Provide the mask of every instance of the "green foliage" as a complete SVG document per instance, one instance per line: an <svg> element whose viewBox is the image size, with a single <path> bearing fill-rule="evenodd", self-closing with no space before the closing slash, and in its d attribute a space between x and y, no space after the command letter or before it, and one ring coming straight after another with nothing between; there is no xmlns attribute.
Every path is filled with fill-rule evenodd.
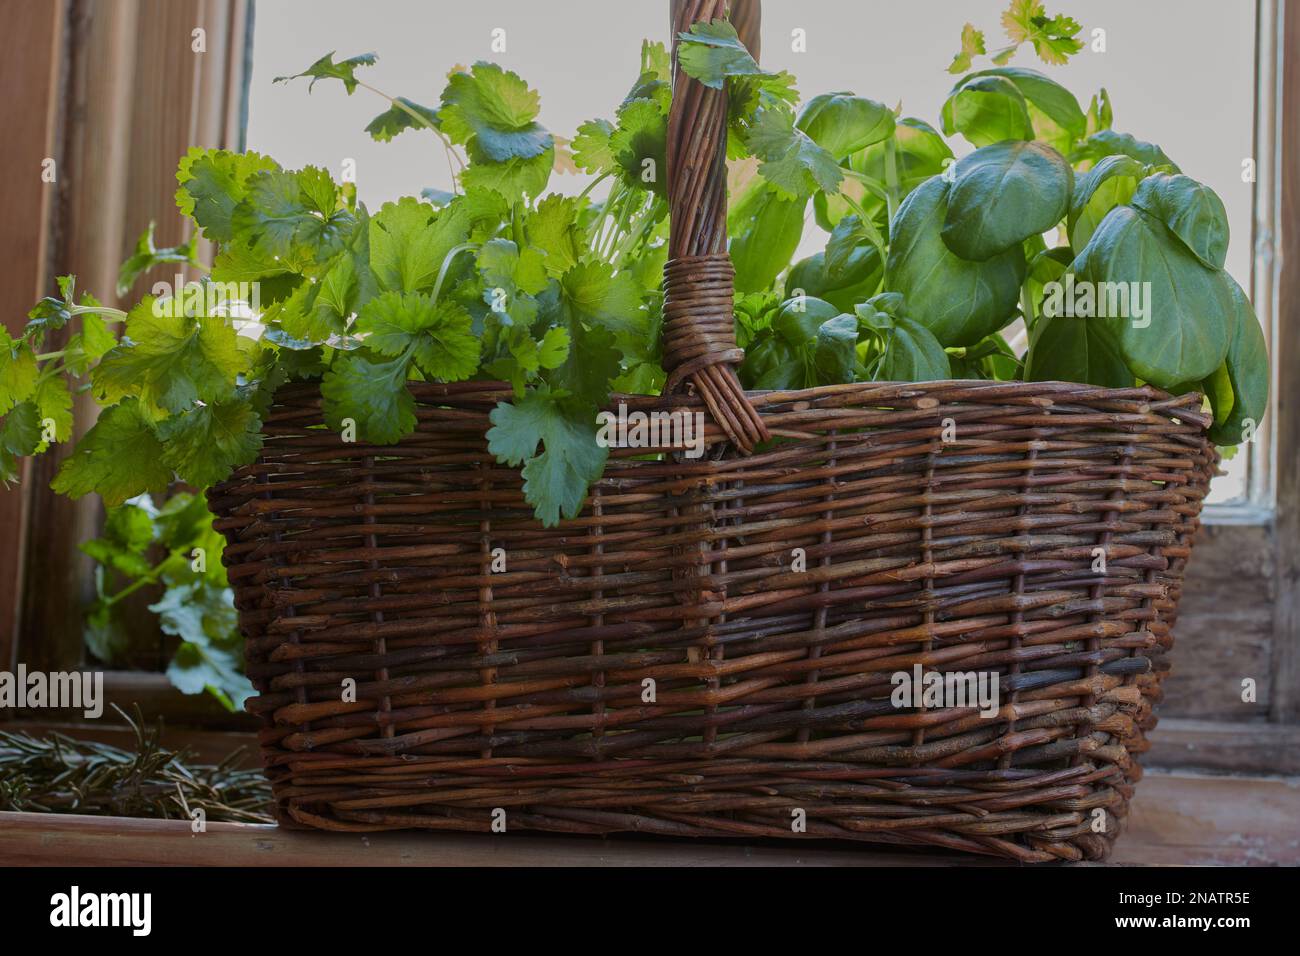
<svg viewBox="0 0 1300 956"><path fill-rule="evenodd" d="M1072 169L1055 150L1035 142L1006 142L980 149L955 164L941 236L950 250L967 260L986 261L1055 226L1067 213L1073 180Z"/></svg>
<svg viewBox="0 0 1300 956"><path fill-rule="evenodd" d="M1097 315L1104 334L1138 377L1163 388L1174 388L1189 381L1198 382L1210 376L1226 357L1235 312L1223 273L1206 267L1160 220L1132 206L1120 206L1111 211L1097 228L1071 269L1079 278L1097 287L1104 283L1114 288L1150 289L1142 293L1150 315L1136 317L1132 301L1124 314Z"/></svg>
<svg viewBox="0 0 1300 956"><path fill-rule="evenodd" d="M1073 18L1063 15L1047 16L1041 0L1012 0L1001 16L1001 24L1010 45L992 52L991 59L995 64L1002 65L1009 61L1024 43L1031 44L1039 58L1048 65L1063 65L1070 56L1080 51L1083 44L1077 37L1082 28ZM964 73L969 69L975 56L987 54L985 34L968 22L962 29L959 51L948 68L949 73Z"/></svg>
<svg viewBox="0 0 1300 956"><path fill-rule="evenodd" d="M196 252L197 232L191 233L190 239L186 243L175 247L157 248L154 239L155 223L151 221L145 232L138 239L133 253L121 266L116 290L119 297L126 296L139 276L155 266L166 263L197 265Z"/></svg>
<svg viewBox="0 0 1300 956"><path fill-rule="evenodd" d="M954 254L941 234L948 217L950 186L941 176L931 179L906 198L894 222L885 277L885 290L903 293L911 311L946 346L970 346L1013 321L1026 267L1021 246L1015 246L979 263Z"/></svg>
<svg viewBox="0 0 1300 956"><path fill-rule="evenodd" d="M88 650L107 666L124 665L147 652L140 635L122 612L127 599L138 592L153 599L149 609L157 615L171 659L166 671L173 685L186 694L209 693L230 710L238 710L254 690L242 671L242 637L238 631L236 611L221 559L223 540L214 529L203 496L179 491L159 507L149 495L141 495L108 510L102 534L82 544L81 549L95 561L96 598L87 610L85 637Z"/></svg>
<svg viewBox="0 0 1300 956"><path fill-rule="evenodd" d="M380 142L419 128L458 171L453 192L401 198L371 213L320 167L291 170L254 153L193 149L178 165L177 207L217 249L199 294L145 299L126 313L77 295L70 277L34 307L22 335L0 337L0 479L13 480L20 457L72 438L72 392L88 387L105 409L59 470L54 487L73 496L95 492L114 505L182 480L199 487L218 482L259 454L262 419L277 387L288 381L320 381L324 426L382 446L412 434L420 418L409 383L493 379L509 383L513 397L493 409L489 447L501 462L521 467L528 504L545 524L576 516L605 462L593 418L615 388L652 393L661 388L662 271L667 255L666 149L672 78L666 48L646 42L634 81L611 116L583 122L570 143L573 162L595 180L578 197L547 194L559 141L541 125L539 93L513 72L482 61L450 75L435 108L376 90L357 75L376 58L327 55L296 76L370 90L387 102L366 131ZM748 353L739 375L751 387L784 389L856 381L972 376L999 380L1060 378L1101 385L1146 384L1207 391L1214 408L1216 440L1231 440L1257 423L1267 399L1267 365L1258 322L1223 269L1229 236L1222 204L1210 189L1182 173L1158 147L1113 130L1113 107L1104 89L1083 108L1072 93L1041 72L1007 64L1022 46L1055 65L1080 50L1079 24L1033 0L1012 0L1001 20L1010 45L996 50L968 23L949 69L959 77L936 117L945 136L961 136L978 148L959 161L936 127L845 90L799 100L791 75L763 70L727 22L698 23L679 37L678 62L687 76L728 93L727 152L739 185L729 207L730 250L736 269L738 340ZM1064 290L1091 286L1134 290L1145 314L1079 314ZM123 289L160 262L194 265L194 244L159 250L149 229L120 273ZM187 649L181 681L219 680L225 661ZM793 263L810 210L829 235L824 250ZM212 303L210 291L256 281L260 303ZM158 607L176 633L197 634L195 621L163 601ZM1016 320L1025 324L1029 349L1018 356L1007 343Z"/></svg>

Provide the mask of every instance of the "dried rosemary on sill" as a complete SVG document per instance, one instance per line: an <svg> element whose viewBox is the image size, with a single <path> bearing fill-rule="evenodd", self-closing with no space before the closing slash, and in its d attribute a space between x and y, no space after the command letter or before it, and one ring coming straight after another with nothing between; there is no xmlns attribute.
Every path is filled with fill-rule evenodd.
<svg viewBox="0 0 1300 956"><path fill-rule="evenodd" d="M176 819L191 819L191 811L201 808L207 821L270 823L271 788L258 770L238 769L239 750L216 766L187 763L189 752L173 752L160 747L160 726L147 731L137 708L135 721L118 709L136 733L135 752L106 744L73 739L57 732L38 738L25 733L0 731L0 810Z"/></svg>

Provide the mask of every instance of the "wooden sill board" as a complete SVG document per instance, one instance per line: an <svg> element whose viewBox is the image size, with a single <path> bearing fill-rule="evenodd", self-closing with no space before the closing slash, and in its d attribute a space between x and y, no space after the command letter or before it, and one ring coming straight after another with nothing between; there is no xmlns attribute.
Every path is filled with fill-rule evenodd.
<svg viewBox="0 0 1300 956"><path fill-rule="evenodd" d="M53 865L392 866L769 866L773 865L890 866L998 865L995 861L944 854L899 852L822 844L796 847L614 838L605 839L528 834L431 834L427 833L329 834L284 830L271 826L214 823L204 834L191 834L188 822L24 813L0 813L0 865ZM1122 865L1280 864L1300 866L1300 779L1225 777L1150 772L1140 785L1129 825L1111 862Z"/></svg>

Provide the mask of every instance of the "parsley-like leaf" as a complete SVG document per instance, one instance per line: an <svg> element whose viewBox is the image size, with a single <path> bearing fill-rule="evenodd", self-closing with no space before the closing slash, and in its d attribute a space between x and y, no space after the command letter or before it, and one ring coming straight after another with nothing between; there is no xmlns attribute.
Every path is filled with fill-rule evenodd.
<svg viewBox="0 0 1300 956"><path fill-rule="evenodd" d="M130 398L105 410L95 424L77 444L74 453L64 460L51 486L57 492L77 499L90 492L97 492L109 508L144 492L161 493L172 479L172 471L163 461L164 449L138 400Z"/></svg>
<svg viewBox="0 0 1300 956"><path fill-rule="evenodd" d="M784 198L795 199L807 196L818 190L828 193L836 193L844 176L834 156L794 126L794 116L784 111L768 109L761 112L755 124L748 132L748 146L761 161L759 172Z"/></svg>
<svg viewBox="0 0 1300 956"><path fill-rule="evenodd" d="M388 142L407 129L439 128L439 116L436 110L421 105L404 97L397 97L395 102L389 109L375 117L364 129L375 141Z"/></svg>
<svg viewBox="0 0 1300 956"><path fill-rule="evenodd" d="M364 334L366 347L382 356L393 357L409 354L426 377L443 381L457 381L471 377L479 365L479 341L473 334L471 318L465 309L451 300L444 299L435 305L430 296L421 294L388 292L370 301L361 312L356 323L356 332Z"/></svg>
<svg viewBox="0 0 1300 956"><path fill-rule="evenodd" d="M5 413L15 405L31 396L36 387L39 369L30 346L25 343L15 342L4 328L0 325L0 414Z"/></svg>
<svg viewBox="0 0 1300 956"><path fill-rule="evenodd" d="M722 89L727 77L758 75L764 72L741 41L732 23L720 19L709 22L699 22L692 24L690 31L679 34L678 62L685 73L708 87Z"/></svg>
<svg viewBox="0 0 1300 956"><path fill-rule="evenodd" d="M554 144L553 138L536 120L539 108L537 91L530 89L518 75L495 64L478 62L467 72L453 72L442 95L442 105L439 113L443 130L453 142L465 145L491 162L500 163L514 158L531 159L551 149Z"/></svg>
<svg viewBox="0 0 1300 956"><path fill-rule="evenodd" d="M322 262L334 255L341 249L356 220L351 211L338 205L339 191L327 172L315 167L308 167L298 172L273 171L259 173L248 181L246 195L232 213L232 229L256 251L267 257L286 259L295 256Z"/></svg>
<svg viewBox="0 0 1300 956"><path fill-rule="evenodd" d="M326 421L331 428L342 429L347 418L355 422L359 435L366 440L381 444L392 444L413 431L416 423L414 399L406 385L409 359L403 356L383 362L376 362L358 353L345 353L338 355L324 376L321 387Z"/></svg>
<svg viewBox="0 0 1300 956"><path fill-rule="evenodd" d="M986 53L984 33L967 22L963 27L961 37L961 49L954 57L952 62L948 69L949 74L963 74L970 70L974 55L982 55Z"/></svg>
<svg viewBox="0 0 1300 956"><path fill-rule="evenodd" d="M1027 41L1032 43L1040 59L1051 65L1064 65L1069 57L1082 49L1083 43L1076 37L1083 27L1071 17L1060 15L1048 18L1041 0L1011 0L1009 7L1002 15L1001 21L1008 37L1017 45Z"/></svg>
<svg viewBox="0 0 1300 956"><path fill-rule="evenodd" d="M155 309L155 298L148 296L128 314L125 340L104 357L92 374L92 383L100 400L110 404L126 396L139 396L143 408L154 418L186 410L196 401L211 402L228 399L240 373L247 371L251 361L239 347L236 332L226 319L220 317L184 315L177 300L165 300Z"/></svg>
<svg viewBox="0 0 1300 956"><path fill-rule="evenodd" d="M171 263L197 264L196 251L197 233L192 233L190 239L180 246L157 248L154 241L155 224L152 220L138 239L133 253L121 266L117 283L117 293L120 298L126 296L138 277L156 265Z"/></svg>
<svg viewBox="0 0 1300 956"><path fill-rule="evenodd" d="M248 178L260 172L278 171L280 167L275 161L254 152L236 153L225 150L192 148L179 163L176 177L179 184L175 198L181 214L191 217L202 229L205 238L225 243L232 239L231 219L236 206L245 198Z"/></svg>
<svg viewBox="0 0 1300 956"><path fill-rule="evenodd" d="M601 476L609 450L597 444L593 407L570 400L542 386L511 404L499 403L490 416L493 426L487 433L489 448L498 460L513 466L523 463L524 491L526 500L534 506L536 516L548 527L557 524L561 516L572 519L580 512L589 485ZM538 454L539 442L543 450Z"/></svg>
<svg viewBox="0 0 1300 956"><path fill-rule="evenodd" d="M309 94L316 82L322 79L337 79L342 82L349 96L354 92L359 82L355 76L356 68L375 65L378 58L374 53L361 54L338 62L333 61L334 51L331 51L300 73L289 76L274 77L273 83L286 83L298 78L309 77L310 81L308 88Z"/></svg>
<svg viewBox="0 0 1300 956"><path fill-rule="evenodd" d="M175 415L159 423L158 434L164 445L163 461L178 473L183 480L198 487L206 487L226 478L235 468L253 462L262 446L261 420L249 401L233 400L209 405L198 405L179 415Z"/></svg>
<svg viewBox="0 0 1300 956"><path fill-rule="evenodd" d="M387 291L413 292L431 290L446 258L456 246L466 243L474 218L474 207L463 196L440 209L410 197L405 197L397 202L385 204L371 220L370 253L372 267L380 288Z"/></svg>

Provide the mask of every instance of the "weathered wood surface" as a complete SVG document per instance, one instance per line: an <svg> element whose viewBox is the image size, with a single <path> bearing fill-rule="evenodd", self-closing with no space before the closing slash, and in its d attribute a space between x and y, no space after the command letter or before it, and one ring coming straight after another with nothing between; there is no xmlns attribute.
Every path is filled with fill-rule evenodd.
<svg viewBox="0 0 1300 956"><path fill-rule="evenodd" d="M560 837L541 834L439 834L391 832L366 835L289 831L270 826L210 824L206 833L195 836L186 822L0 812L0 865L449 866L988 866L998 861L921 852L874 851L816 843L797 846L751 845L708 842ZM1141 784L1128 827L1110 862L1119 865L1236 864L1300 865L1300 780L1150 773Z"/></svg>
<svg viewBox="0 0 1300 956"><path fill-rule="evenodd" d="M1267 719L1274 682L1271 660L1276 599L1273 562L1274 546L1270 530L1262 526L1210 525L1203 528L1190 558L1174 631L1175 643L1170 658L1174 670L1162 686L1165 698L1158 711L1162 718L1212 719L1239 722ZM1256 681L1256 703L1242 703L1242 679L1248 677Z"/></svg>

